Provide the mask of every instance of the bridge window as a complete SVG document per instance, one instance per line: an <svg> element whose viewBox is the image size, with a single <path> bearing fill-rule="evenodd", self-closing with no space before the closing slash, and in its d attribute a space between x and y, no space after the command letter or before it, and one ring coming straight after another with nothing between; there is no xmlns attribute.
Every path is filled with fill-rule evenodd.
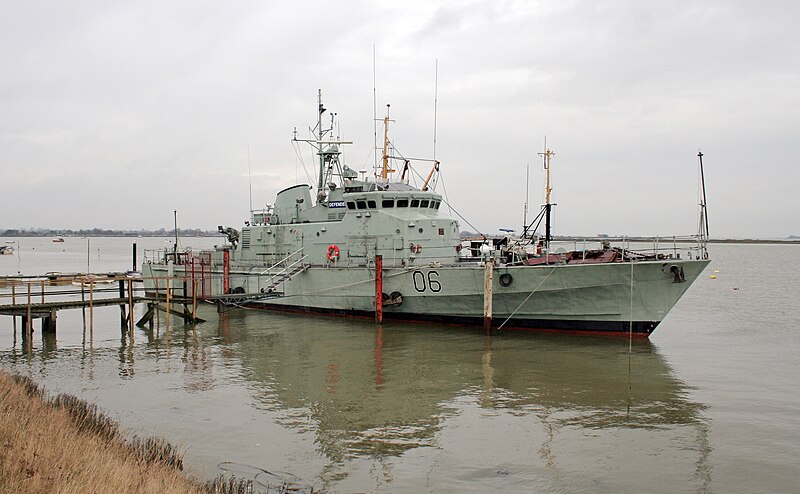
<svg viewBox="0 0 800 494"><path fill-rule="evenodd" d="M376 201L372 200L367 200L368 208L373 209L377 208L376 207Z"/></svg>
<svg viewBox="0 0 800 494"><path fill-rule="evenodd" d="M399 208L404 207L408 207L409 201L408 199L398 199L396 203L396 206Z"/></svg>
<svg viewBox="0 0 800 494"><path fill-rule="evenodd" d="M365 200L357 200L356 203L358 209L361 210L368 208Z"/></svg>
<svg viewBox="0 0 800 494"><path fill-rule="evenodd" d="M436 201L435 205L435 209L437 209L438 211L440 204L440 202L438 201Z"/></svg>
<svg viewBox="0 0 800 494"><path fill-rule="evenodd" d="M419 205L420 201L417 199L412 199L411 202L411 207L419 207Z"/></svg>
<svg viewBox="0 0 800 494"><path fill-rule="evenodd" d="M423 208L428 208L429 206L429 200L422 200L420 203L420 207Z"/></svg>
<svg viewBox="0 0 800 494"><path fill-rule="evenodd" d="M394 206L394 200L392 199L384 199L382 202L382 207L385 208L393 208Z"/></svg>
<svg viewBox="0 0 800 494"><path fill-rule="evenodd" d="M349 201L347 203L347 208L352 210L356 209L356 207L355 202Z"/></svg>

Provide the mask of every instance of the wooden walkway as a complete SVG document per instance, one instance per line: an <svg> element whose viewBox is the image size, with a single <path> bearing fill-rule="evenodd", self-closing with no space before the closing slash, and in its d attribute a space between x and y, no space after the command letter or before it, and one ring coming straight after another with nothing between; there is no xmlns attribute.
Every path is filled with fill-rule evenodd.
<svg viewBox="0 0 800 494"><path fill-rule="evenodd" d="M52 310L58 310L78 308L89 308L91 304L93 307L119 305L127 305L132 301L127 297L123 298L103 298L90 300L65 301L30 303L30 313L31 317L46 317L50 315ZM18 303L16 304L4 304L0 305L0 315L24 316L28 315L28 303ZM134 296L132 299L133 304L148 301L154 301L155 299L146 297Z"/></svg>

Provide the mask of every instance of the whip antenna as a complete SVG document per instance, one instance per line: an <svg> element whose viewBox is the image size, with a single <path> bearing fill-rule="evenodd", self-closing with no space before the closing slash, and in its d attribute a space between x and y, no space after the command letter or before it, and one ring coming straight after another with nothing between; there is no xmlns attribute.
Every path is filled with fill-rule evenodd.
<svg viewBox="0 0 800 494"><path fill-rule="evenodd" d="M435 62L435 83L434 106L434 118L433 141L433 158L435 162L436 156L437 132L437 123L438 91L438 57Z"/></svg>
<svg viewBox="0 0 800 494"><path fill-rule="evenodd" d="M250 146L248 143L248 165L249 187L249 204L251 213L251 215L253 210L252 195L252 173L251 169L250 150Z"/></svg>

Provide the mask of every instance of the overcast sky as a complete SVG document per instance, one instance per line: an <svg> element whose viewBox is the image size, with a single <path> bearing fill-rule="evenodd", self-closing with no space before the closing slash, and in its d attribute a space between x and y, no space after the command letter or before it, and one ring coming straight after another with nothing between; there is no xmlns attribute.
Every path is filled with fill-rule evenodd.
<svg viewBox="0 0 800 494"><path fill-rule="evenodd" d="M370 168L373 139L373 50L375 46L379 115L391 103L392 141L405 156L433 157L435 65L438 58L437 158L443 165L438 189L467 220L484 233L522 226L526 168L530 165L530 209L534 215L543 199L542 147L545 136L554 153L555 234L688 234L697 231L698 148L704 152L711 233L715 237L782 237L800 234L800 28L800 1L701 1L532 1L274 2L256 1L87 2L1 1L0 12L0 229L25 227L133 229L171 227L175 208L182 228L214 228L220 224L240 227L249 214L248 147L254 206L272 203L276 192L306 177L290 141L294 126L303 134L315 122L317 89L322 89L325 106L339 115L342 138L355 141L346 149L345 162L353 169ZM304 148L303 163L311 166L314 157Z"/></svg>

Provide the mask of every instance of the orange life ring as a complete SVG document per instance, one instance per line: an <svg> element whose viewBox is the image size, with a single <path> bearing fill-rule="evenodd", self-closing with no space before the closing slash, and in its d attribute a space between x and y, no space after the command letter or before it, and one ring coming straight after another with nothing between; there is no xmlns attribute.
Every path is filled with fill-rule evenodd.
<svg viewBox="0 0 800 494"><path fill-rule="evenodd" d="M338 246L334 244L333 244L328 247L327 252L327 256L328 260L334 261L338 259L340 254L340 250Z"/></svg>

